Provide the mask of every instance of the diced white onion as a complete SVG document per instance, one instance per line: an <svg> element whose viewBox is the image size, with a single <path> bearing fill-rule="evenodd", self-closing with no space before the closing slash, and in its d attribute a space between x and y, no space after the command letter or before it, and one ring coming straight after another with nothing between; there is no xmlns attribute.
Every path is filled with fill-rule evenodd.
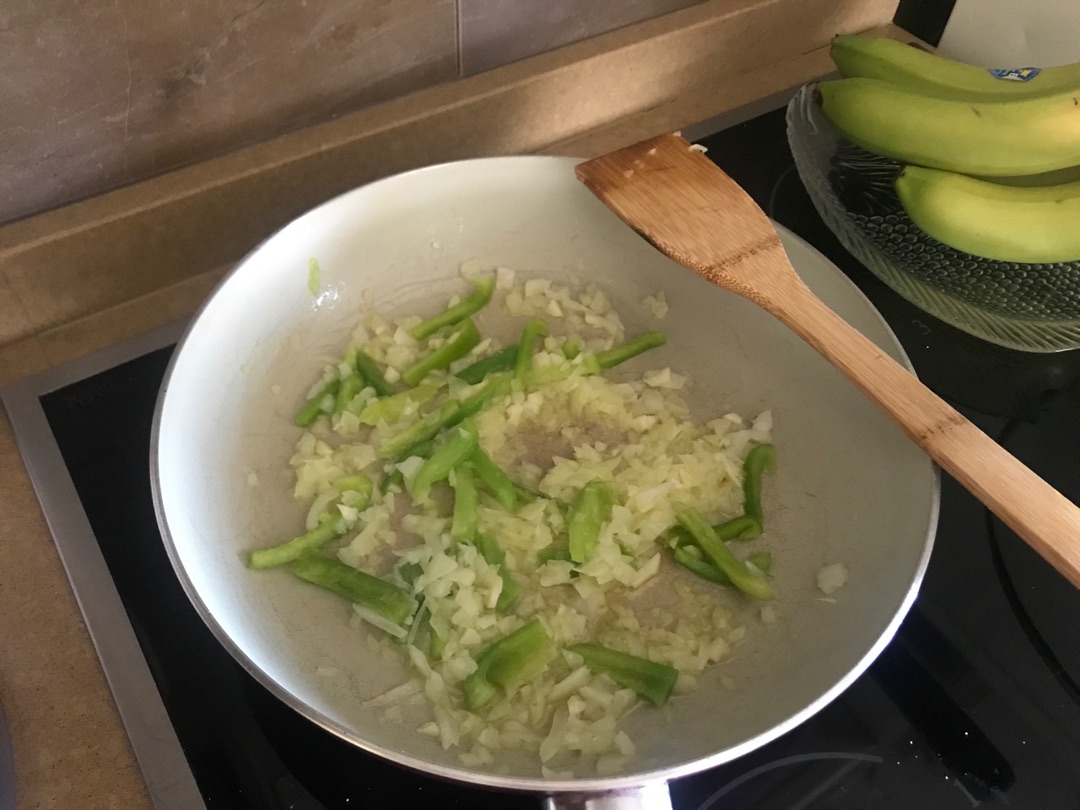
<svg viewBox="0 0 1080 810"><path fill-rule="evenodd" d="M407 634L407 630L398 625L393 623L374 611L358 604L354 604L353 608L355 612L360 618L396 638L404 638Z"/></svg>
<svg viewBox="0 0 1080 810"><path fill-rule="evenodd" d="M844 564L840 563L836 563L824 566L817 572L817 586L827 596L832 594L838 590L846 584L849 575L848 570Z"/></svg>
<svg viewBox="0 0 1080 810"><path fill-rule="evenodd" d="M752 446L771 440L772 414L766 410L750 421L729 413L702 424L695 422L683 394L688 378L666 366L632 374L582 375L580 358L569 362L561 351L568 337L580 338L585 353L607 350L626 339L624 325L604 291L595 285L573 288L542 278L518 279L512 269L495 270L497 306L512 317L542 317L552 329L533 358L533 372L546 375L542 384L515 387L503 403L473 416L482 448L521 486L541 496L508 512L483 496L478 512L478 528L496 538L505 556L500 565L488 564L472 544L450 538L447 483L437 484L422 504L407 495L425 459L415 456L399 461L405 493L373 491L370 503L339 496L334 481L363 472L377 482L395 468L376 451L453 397L461 399L478 389L451 376L465 366L502 348L498 335L487 335L467 356L424 380L437 393L377 425L361 424L352 412L319 422L301 436L291 460L295 497L307 505L309 529L330 508L341 514L343 527L355 530L347 544L332 546L341 561L380 577L402 562L420 566L411 587L425 614L403 628L370 611L355 607L356 621L380 629L365 640L374 654L392 660L406 656L414 677L368 701L385 721L403 722L405 702L427 702L435 716L416 730L454 752L466 767L490 768L507 749L538 757L542 774L565 779L593 767L601 775L625 772L638 748L619 724L645 704L634 692L589 669L564 647L587 640L664 663L680 671L675 694L693 693L704 668L728 657L747 631L717 600L714 589L688 586L689 575L672 572L672 603L662 611L636 606L639 594L654 588L664 567L664 538L679 511L693 505L714 522L742 512L742 461ZM462 707L461 683L476 671L475 655L534 616L540 617L559 652L545 671L473 714ZM391 385L422 355L446 343L448 329L420 343L409 332L421 319L415 315L391 321L372 309L353 332L354 343L378 363ZM617 501L590 557L583 564L554 559L538 566L542 554L566 542L565 507L586 483L606 481ZM507 573L523 588L509 611L496 610ZM424 622L442 646L431 659L416 647ZM662 290L644 300L656 318L664 317L669 307ZM458 268L464 279L482 276L480 263L469 259ZM312 395L339 369L326 357L326 372ZM777 620L772 605L760 609L762 622Z"/></svg>

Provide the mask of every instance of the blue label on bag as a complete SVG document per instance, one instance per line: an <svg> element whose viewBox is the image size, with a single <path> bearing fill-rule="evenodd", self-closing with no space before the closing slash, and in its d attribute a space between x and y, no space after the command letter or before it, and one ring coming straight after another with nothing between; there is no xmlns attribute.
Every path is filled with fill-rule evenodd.
<svg viewBox="0 0 1080 810"><path fill-rule="evenodd" d="M996 78L1005 80L1025 82L1029 81L1041 72L1041 68L1031 67L1024 67L1022 68L998 69L988 69L989 73Z"/></svg>

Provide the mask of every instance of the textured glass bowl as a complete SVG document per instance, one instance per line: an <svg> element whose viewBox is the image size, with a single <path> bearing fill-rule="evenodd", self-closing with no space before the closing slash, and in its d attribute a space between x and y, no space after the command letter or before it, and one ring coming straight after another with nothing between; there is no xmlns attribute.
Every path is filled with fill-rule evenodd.
<svg viewBox="0 0 1080 810"><path fill-rule="evenodd" d="M900 165L854 146L840 137L820 112L812 84L802 87L787 108L787 135L799 175L821 217L847 250L888 286L921 309L966 332L998 345L1030 352L1052 352L1080 347L1080 262L1045 264L1010 263L984 259L946 246L921 232L904 213L891 185Z"/></svg>

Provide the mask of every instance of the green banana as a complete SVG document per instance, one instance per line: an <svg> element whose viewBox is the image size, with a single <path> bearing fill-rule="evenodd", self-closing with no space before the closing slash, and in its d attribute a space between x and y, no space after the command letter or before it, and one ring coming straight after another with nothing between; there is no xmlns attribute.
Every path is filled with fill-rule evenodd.
<svg viewBox="0 0 1080 810"><path fill-rule="evenodd" d="M1080 260L1080 181L1053 186L1035 187L1007 186L949 172L907 165L895 181L895 189L909 217L924 232L940 242L973 255L1006 262L1049 263Z"/></svg>
<svg viewBox="0 0 1080 810"><path fill-rule="evenodd" d="M1012 101L963 101L931 97L879 79L846 78L818 83L817 90L823 114L845 138L866 150L907 163L971 174L989 176L1029 175L1080 165L1080 90Z"/></svg>
<svg viewBox="0 0 1080 810"><path fill-rule="evenodd" d="M1080 90L1080 63L1044 68L1025 68L994 70L961 63L892 39L851 35L838 35L831 43L830 54L842 76L881 79L944 98L995 99L1001 100L1040 96L1070 90Z"/></svg>

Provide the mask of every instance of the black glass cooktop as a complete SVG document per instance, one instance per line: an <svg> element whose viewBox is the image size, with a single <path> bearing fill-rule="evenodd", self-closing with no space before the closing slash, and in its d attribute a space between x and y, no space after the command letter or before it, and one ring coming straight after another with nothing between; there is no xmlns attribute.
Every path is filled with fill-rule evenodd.
<svg viewBox="0 0 1080 810"><path fill-rule="evenodd" d="M674 782L670 789L677 810L741 808L788 810L1007 808L1080 808L1080 599L1074 590L954 482L944 477L937 544L917 603L884 653L839 699L794 731L738 761ZM172 349L168 346L41 396L44 411L205 806L211 808L319 810L345 808L538 808L540 799L433 780L362 753L296 715L249 677L210 635L178 584L159 538L150 492L148 463L150 427L157 392ZM905 303L847 255L818 218L796 175L786 142L781 109L702 140L711 156L751 193L770 215L823 251L864 290L895 330L924 381L1074 500L1080 497L1080 352L1040 356L1000 349L955 330Z"/></svg>

